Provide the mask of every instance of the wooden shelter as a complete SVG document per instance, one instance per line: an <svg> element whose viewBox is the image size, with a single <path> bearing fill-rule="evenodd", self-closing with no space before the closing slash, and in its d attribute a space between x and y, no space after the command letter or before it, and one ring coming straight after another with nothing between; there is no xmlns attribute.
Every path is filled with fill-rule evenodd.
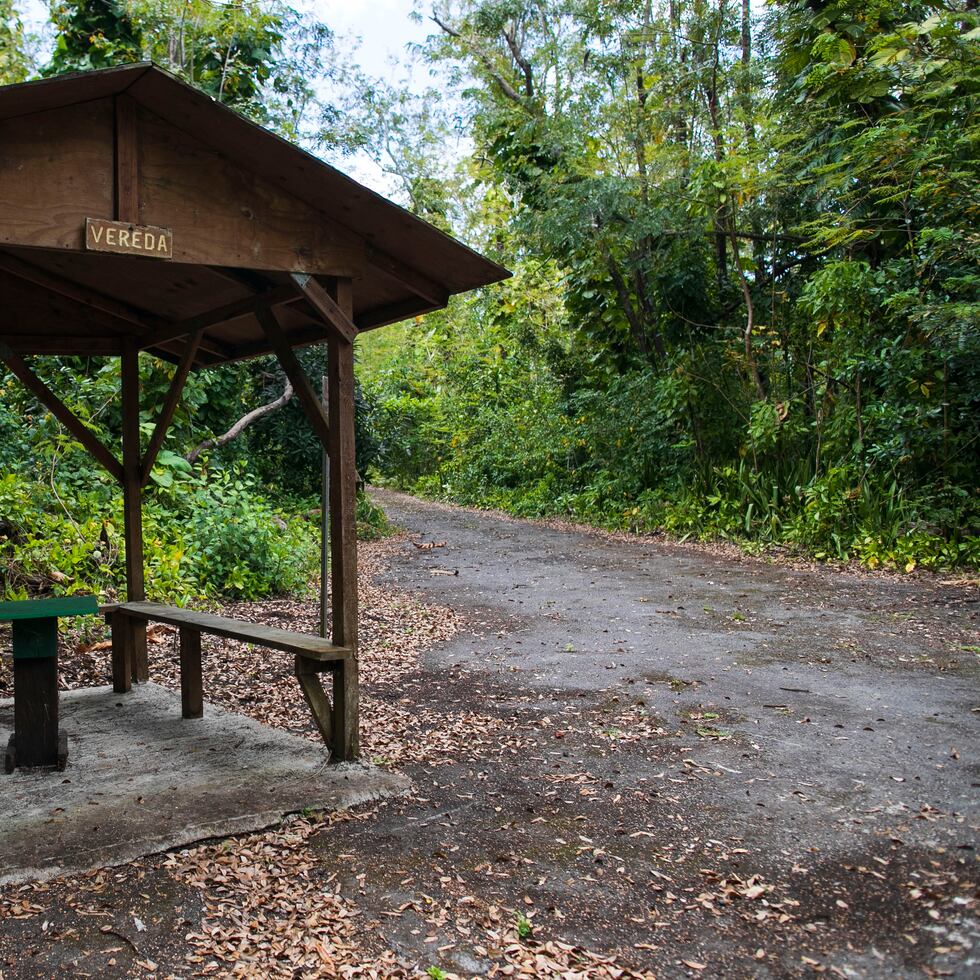
<svg viewBox="0 0 980 980"><path fill-rule="evenodd" d="M234 636L295 654L297 678L335 760L358 755L353 343L358 333L446 306L449 296L502 280L507 271L293 145L253 124L150 63L0 87L0 358L120 484L124 495L127 602L108 611L113 625L113 679L117 691L148 678L145 623L153 619L180 627L184 714L192 718L201 711L200 633ZM140 496L166 435L190 370L275 353L328 457L332 629L329 641L145 603ZM33 371L25 357L43 354L121 357L122 458L83 425ZM178 365L148 446L140 447L138 356L143 351ZM324 405L297 361L294 347L324 343L328 351L328 396ZM333 672L332 709L318 679L324 670Z"/></svg>

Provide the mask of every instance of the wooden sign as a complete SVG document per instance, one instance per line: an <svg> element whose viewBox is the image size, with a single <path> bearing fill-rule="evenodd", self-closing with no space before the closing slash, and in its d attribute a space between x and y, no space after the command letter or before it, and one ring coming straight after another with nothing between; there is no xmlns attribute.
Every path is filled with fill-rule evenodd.
<svg viewBox="0 0 980 980"><path fill-rule="evenodd" d="M86 218L86 250L121 254L138 255L170 260L173 255L172 230L160 227L135 225L131 223L92 218Z"/></svg>

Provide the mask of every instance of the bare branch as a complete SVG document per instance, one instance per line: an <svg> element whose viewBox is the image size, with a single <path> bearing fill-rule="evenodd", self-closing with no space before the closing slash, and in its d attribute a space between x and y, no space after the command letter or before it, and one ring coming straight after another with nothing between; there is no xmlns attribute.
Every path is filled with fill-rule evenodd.
<svg viewBox="0 0 980 980"><path fill-rule="evenodd" d="M516 27L503 30L503 35L515 61L523 73L525 93L528 99L533 99L534 95L533 73L530 65L524 57L516 38Z"/></svg>
<svg viewBox="0 0 980 980"><path fill-rule="evenodd" d="M291 399L293 395L293 387L291 382L287 380L284 390L281 396L273 401L251 411L235 422L233 426L222 435L203 441L184 458L193 465L203 452L223 446L237 438L244 430L258 420L284 407Z"/></svg>
<svg viewBox="0 0 980 980"><path fill-rule="evenodd" d="M441 21L434 11L430 18L436 25L448 35L463 42L475 58L480 62L506 98L520 105L525 105L524 99L514 88L499 72L495 67L489 55L467 39L463 38L460 32Z"/></svg>

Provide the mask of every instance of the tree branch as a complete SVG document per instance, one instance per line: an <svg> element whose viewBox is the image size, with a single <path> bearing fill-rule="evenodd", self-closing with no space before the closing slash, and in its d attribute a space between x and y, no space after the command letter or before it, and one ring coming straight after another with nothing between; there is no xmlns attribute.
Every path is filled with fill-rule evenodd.
<svg viewBox="0 0 980 980"><path fill-rule="evenodd" d="M531 67L523 55L521 49L516 40L516 27L509 30L503 29L503 35L515 61L522 71L524 78L524 86L526 95L529 100L533 98L534 94L533 76Z"/></svg>
<svg viewBox="0 0 980 980"><path fill-rule="evenodd" d="M489 56L478 47L462 37L461 33L440 20L434 11L429 18L448 35L463 42L475 58L480 61L492 79L498 86L506 98L524 107L525 101L509 82L504 78L494 66Z"/></svg>
<svg viewBox="0 0 980 980"><path fill-rule="evenodd" d="M194 465L202 453L208 450L221 447L234 440L248 427L258 420L284 407L291 399L293 395L293 387L291 382L287 380L284 390L281 396L273 401L257 408L248 413L235 422L228 431L219 436L203 441L189 453L185 457L188 463Z"/></svg>

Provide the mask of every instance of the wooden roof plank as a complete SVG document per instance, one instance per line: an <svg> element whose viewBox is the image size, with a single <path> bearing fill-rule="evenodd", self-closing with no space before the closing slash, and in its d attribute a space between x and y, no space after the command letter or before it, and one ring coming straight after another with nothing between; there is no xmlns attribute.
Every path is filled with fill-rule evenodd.
<svg viewBox="0 0 980 980"><path fill-rule="evenodd" d="M162 325L164 321L150 313L139 310L102 293L49 272L0 250L0 269L16 277L109 315L132 327L136 327L138 332L145 332L151 324Z"/></svg>
<svg viewBox="0 0 980 980"><path fill-rule="evenodd" d="M141 348L145 349L167 341L188 336L202 329L252 313L261 308L267 308L297 299L299 295L295 286L291 284L276 287L264 293L254 294L182 321L168 324L141 337ZM230 357L233 352L210 339L206 346L214 348Z"/></svg>
<svg viewBox="0 0 980 980"><path fill-rule="evenodd" d="M257 332L253 311L290 302L282 333L290 347L319 341L326 336L318 321L325 318L349 340L353 329L369 329L445 306L451 295L507 278L508 271L306 152L244 118L156 66L141 64L56 77L0 88L0 142L9 152L0 165L17 164L16 175L0 205L0 239L19 254L5 257L33 265L29 251L46 254L32 280L72 301L90 303L106 320L84 317L96 353L114 344L106 333L139 334L139 348L178 360L189 339L202 331L194 368L270 352L269 340ZM156 259L110 256L84 251L84 216L174 227L173 254L166 273ZM353 278L353 311L346 324L328 304L292 294L280 282L292 271ZM27 330L14 348L24 352L77 352L80 340L69 340L56 303L38 304L33 348ZM229 288L205 310L216 274L254 293L236 300ZM54 225L49 202L54 186L70 191ZM206 223L212 210L223 234L217 253ZM38 151L53 140L66 143L55 159ZM63 172L79 179L59 182L43 177L52 167L51 177ZM44 173L25 185L32 162ZM17 205L25 194L33 203L29 214Z"/></svg>

